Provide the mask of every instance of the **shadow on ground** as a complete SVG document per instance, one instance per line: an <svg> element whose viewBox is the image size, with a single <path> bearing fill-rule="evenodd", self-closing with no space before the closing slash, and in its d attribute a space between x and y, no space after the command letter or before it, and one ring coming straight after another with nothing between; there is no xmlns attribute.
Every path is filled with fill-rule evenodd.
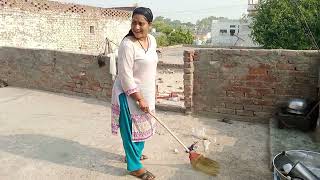
<svg viewBox="0 0 320 180"><path fill-rule="evenodd" d="M122 156L121 155L103 151L99 149L86 146L74 141L44 135L22 134L17 135L0 136L0 150L3 151L27 158L43 160L58 164L63 165L95 171L102 173L118 176L122 176L126 174L126 169L107 165L111 161L119 161Z"/></svg>

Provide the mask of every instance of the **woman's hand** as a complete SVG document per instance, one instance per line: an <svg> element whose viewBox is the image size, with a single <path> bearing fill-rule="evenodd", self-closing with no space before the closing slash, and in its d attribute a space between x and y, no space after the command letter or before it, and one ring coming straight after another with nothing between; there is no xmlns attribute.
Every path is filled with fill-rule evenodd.
<svg viewBox="0 0 320 180"><path fill-rule="evenodd" d="M149 111L149 107L147 103L144 99L141 99L138 101L139 107L143 112L148 113Z"/></svg>

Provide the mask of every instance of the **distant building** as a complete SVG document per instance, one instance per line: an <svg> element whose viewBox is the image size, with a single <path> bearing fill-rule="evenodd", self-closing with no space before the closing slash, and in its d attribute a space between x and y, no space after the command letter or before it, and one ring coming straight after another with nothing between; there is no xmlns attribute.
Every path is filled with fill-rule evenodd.
<svg viewBox="0 0 320 180"><path fill-rule="evenodd" d="M197 45L202 45L207 44L207 43L210 38L211 41L211 34L210 32L208 33L199 34L195 35L194 39L195 37L194 44Z"/></svg>
<svg viewBox="0 0 320 180"><path fill-rule="evenodd" d="M259 0L248 0L248 10L247 8L248 15L248 19L247 21L239 20L228 20L224 19L220 20L213 20L212 22L211 35L211 45L216 46L234 46L253 47L257 47L258 45L254 43L251 37L250 36L251 32L250 25L252 21L251 18L256 13L257 7L257 3L259 3Z"/></svg>
<svg viewBox="0 0 320 180"><path fill-rule="evenodd" d="M251 17L255 15L257 11L258 5L260 2L260 0L248 0L248 6L247 13L248 11L248 16Z"/></svg>

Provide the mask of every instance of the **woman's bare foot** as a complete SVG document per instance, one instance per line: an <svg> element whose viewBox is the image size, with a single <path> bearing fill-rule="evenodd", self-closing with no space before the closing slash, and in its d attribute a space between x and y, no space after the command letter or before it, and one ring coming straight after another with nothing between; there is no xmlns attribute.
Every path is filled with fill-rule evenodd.
<svg viewBox="0 0 320 180"><path fill-rule="evenodd" d="M130 172L130 176L131 175L143 180L151 180L155 179L155 176L150 172L142 168L143 169L138 169L140 170Z"/></svg>

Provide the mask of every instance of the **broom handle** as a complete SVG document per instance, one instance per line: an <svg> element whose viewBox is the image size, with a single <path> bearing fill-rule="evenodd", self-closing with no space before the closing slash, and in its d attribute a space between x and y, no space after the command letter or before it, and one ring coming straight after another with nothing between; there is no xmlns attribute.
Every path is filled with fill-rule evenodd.
<svg viewBox="0 0 320 180"><path fill-rule="evenodd" d="M182 141L168 128L163 122L150 112L148 113L161 124L174 138L182 145L187 152L188 154L190 151Z"/></svg>

